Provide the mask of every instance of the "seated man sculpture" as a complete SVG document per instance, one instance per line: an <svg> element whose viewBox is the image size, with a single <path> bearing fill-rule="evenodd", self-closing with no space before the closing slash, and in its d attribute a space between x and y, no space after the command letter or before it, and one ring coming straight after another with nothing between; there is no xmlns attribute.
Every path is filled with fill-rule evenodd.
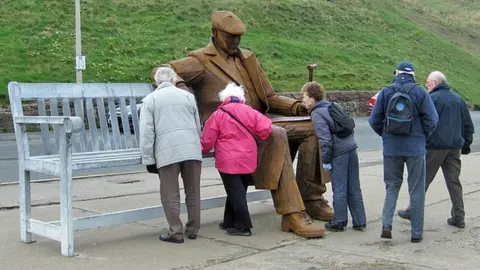
<svg viewBox="0 0 480 270"><path fill-rule="evenodd" d="M278 95L273 89L255 56L252 52L239 48L240 39L246 28L242 21L234 14L228 11L217 11L212 14L212 38L207 47L190 52L187 57L172 61L168 64L178 75L176 86L191 92L196 96L201 119L204 123L221 102L217 94L231 81L244 86L246 97L246 103L264 114L268 113L284 116L273 120L272 135L259 146L259 165L253 175L253 181L256 189L266 189L271 190L274 204L277 213L282 215L282 230L293 232L300 236L309 238L323 236L324 229L314 224L309 216L315 219L330 221L333 215L332 210L323 196L326 191L325 183L321 179L319 149L318 142L311 123L308 117L299 118L294 116L309 116L306 108L300 101ZM295 177L292 163L298 151L298 158L297 172ZM156 74L154 68L151 74Z"/></svg>

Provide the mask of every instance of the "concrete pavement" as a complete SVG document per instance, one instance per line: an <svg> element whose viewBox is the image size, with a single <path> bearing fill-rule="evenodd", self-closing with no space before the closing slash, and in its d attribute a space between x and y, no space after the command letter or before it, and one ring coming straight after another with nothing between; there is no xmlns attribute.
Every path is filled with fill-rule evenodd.
<svg viewBox="0 0 480 270"><path fill-rule="evenodd" d="M3 269L453 269L477 269L480 262L480 210L477 206L480 201L480 177L477 173L480 160L480 152L462 157L462 180L464 188L466 213L466 228L462 230L448 226L445 220L449 217L450 203L442 173L439 172L427 195L425 226L425 240L419 244L410 243L409 223L396 217L394 223L393 240L389 241L379 238L381 226L380 220L384 195L383 174L381 162L381 151L359 152L361 163L361 178L369 228L364 232L353 231L350 227L344 233L328 233L324 239L306 240L280 230L280 217L275 213L271 200L249 203L254 225L253 237L230 237L218 229L218 224L222 217L223 208L202 211L202 226L197 240L188 240L182 245L169 244L158 241L158 232L167 225L164 218L80 232L76 236L76 257L68 258L60 256L60 243L34 235L36 242L28 245L19 242L19 215L16 207L17 185L0 186L0 232L0 264ZM158 181L154 175L142 174L78 180L74 181L74 205L76 217L159 204ZM32 210L34 218L46 221L59 219L58 196L58 182L34 183L32 188L34 204L39 205ZM212 168L204 168L202 175L202 197L223 195L224 191L216 171ZM408 205L407 183L402 188L397 208ZM326 199L331 200L331 189L329 184Z"/></svg>

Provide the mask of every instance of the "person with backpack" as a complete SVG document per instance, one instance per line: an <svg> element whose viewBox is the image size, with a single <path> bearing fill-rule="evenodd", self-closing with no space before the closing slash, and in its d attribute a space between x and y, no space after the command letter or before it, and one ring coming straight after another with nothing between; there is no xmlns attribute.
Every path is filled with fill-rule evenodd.
<svg viewBox="0 0 480 270"><path fill-rule="evenodd" d="M474 127L467 105L461 97L452 91L445 75L438 71L433 71L427 79L426 86L433 101L439 115L439 120L438 125L435 131L427 141L426 166L426 191L434 179L441 166L452 204L450 213L451 217L447 219L447 224L460 228L465 228L465 215L463 199L462 185L460 181L461 165L461 154L466 155L470 154L470 147L473 141ZM410 209L399 210L398 214L401 218L410 219Z"/></svg>
<svg viewBox="0 0 480 270"><path fill-rule="evenodd" d="M245 103L245 94L242 86L238 86L233 82L228 84L224 90L219 93L219 97L222 102L218 108L206 121L201 138L202 152L207 153L215 147L215 167L219 171L227 196L223 221L219 226L221 230L226 230L228 235L237 236L250 236L252 225L247 203L246 196L248 185L253 182L251 174L257 169L257 144L261 140L266 140L272 132L272 121L267 117Z"/></svg>
<svg viewBox="0 0 480 270"><path fill-rule="evenodd" d="M325 97L324 88L317 82L313 81L305 84L302 88L303 98L303 102L310 111L312 123L321 148L321 156L322 166L324 170L331 171L332 177L333 204L334 214L332 220L324 225L326 229L332 231L343 231L348 222L348 216L347 207L349 208L352 218L353 229L363 231L366 227L366 216L359 176L359 162L357 152L357 145L354 136L353 131L355 124L352 118L336 103L329 102Z"/></svg>
<svg viewBox="0 0 480 270"><path fill-rule="evenodd" d="M406 164L408 173L408 188L410 197L411 231L411 243L420 243L423 239L426 169L425 156L427 138L435 131L438 120L438 115L432 100L426 90L415 82L415 68L413 64L406 61L401 61L394 72L395 76L393 83L386 86L380 92L369 119L369 123L372 128L383 139L383 150L384 182L386 186L386 193L382 215L382 229L381 238L391 239L393 218L400 188L403 181L404 164Z"/></svg>

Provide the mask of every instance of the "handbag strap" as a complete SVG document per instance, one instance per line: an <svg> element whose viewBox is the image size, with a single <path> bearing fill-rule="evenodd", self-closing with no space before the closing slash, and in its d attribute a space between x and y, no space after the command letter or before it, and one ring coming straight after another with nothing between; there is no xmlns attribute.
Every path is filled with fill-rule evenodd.
<svg viewBox="0 0 480 270"><path fill-rule="evenodd" d="M245 128L250 135L255 139L255 138L248 128L236 117L231 113L225 109L223 108L219 108L223 111L228 114L241 125Z"/></svg>

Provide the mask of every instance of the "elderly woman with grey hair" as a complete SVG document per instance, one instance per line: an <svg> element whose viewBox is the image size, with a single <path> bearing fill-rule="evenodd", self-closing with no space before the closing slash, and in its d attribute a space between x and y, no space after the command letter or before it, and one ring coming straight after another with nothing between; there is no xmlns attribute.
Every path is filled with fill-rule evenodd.
<svg viewBox="0 0 480 270"><path fill-rule="evenodd" d="M162 242L183 243L183 226L180 217L180 199L178 177L180 173L184 183L188 216L186 227L186 234L189 239L195 239L200 226L200 178L202 157L200 140L201 132L201 126L195 99L191 93L175 87L173 83L176 77L175 71L167 67L161 67L156 70L155 78L158 88L144 98L140 114L140 146L142 162L150 173L158 173L160 181L160 195L166 218L170 229L164 229L159 238Z"/></svg>
<svg viewBox="0 0 480 270"><path fill-rule="evenodd" d="M251 236L252 224L246 199L246 194L248 186L251 181L251 175L257 168L257 145L256 140L265 140L270 136L272 121L268 118L245 103L245 94L242 86L238 86L234 83L230 83L218 94L222 103L206 122L201 140L203 153L208 153L214 146L215 150L215 166L220 173L227 195L223 222L219 226L221 230L226 230L228 235L237 236Z"/></svg>

